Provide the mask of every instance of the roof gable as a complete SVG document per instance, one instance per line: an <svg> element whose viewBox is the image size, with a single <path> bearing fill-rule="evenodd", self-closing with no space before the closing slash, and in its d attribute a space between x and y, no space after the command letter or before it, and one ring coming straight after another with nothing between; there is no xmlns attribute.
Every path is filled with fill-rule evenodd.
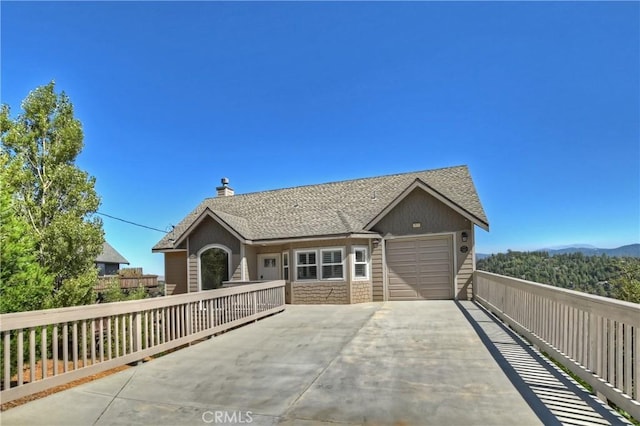
<svg viewBox="0 0 640 426"><path fill-rule="evenodd" d="M178 247L184 240L205 218L210 217L233 235L241 241L246 241L246 238L236 229L240 228L242 230L246 231L248 225L246 220L223 212L214 212L209 207L205 207L203 211L198 216L178 237L173 244Z"/></svg>
<svg viewBox="0 0 640 426"><path fill-rule="evenodd" d="M483 228L488 230L488 223L466 166L343 181L223 197L207 198L154 247L156 252L175 248L174 241L183 240L193 228L193 224L207 209L230 227L245 240L250 241L313 237L325 235L345 235L366 231L382 212L409 192L409 188L418 183L423 189L436 196Z"/></svg>
<svg viewBox="0 0 640 426"><path fill-rule="evenodd" d="M129 261L113 248L106 240L103 244L103 248L101 254L96 258L95 263L106 263L125 264L129 264Z"/></svg>
<svg viewBox="0 0 640 426"><path fill-rule="evenodd" d="M433 188L419 178L415 178L417 179L403 191L365 226L364 230L370 230L383 218L413 191L418 188L431 195L467 219L488 231L489 227L488 223L486 221L479 218L456 203L443 194Z"/></svg>

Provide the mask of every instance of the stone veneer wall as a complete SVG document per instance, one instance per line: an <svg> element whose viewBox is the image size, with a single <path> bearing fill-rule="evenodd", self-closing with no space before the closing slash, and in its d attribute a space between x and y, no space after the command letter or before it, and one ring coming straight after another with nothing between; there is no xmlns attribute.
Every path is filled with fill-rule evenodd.
<svg viewBox="0 0 640 426"><path fill-rule="evenodd" d="M347 282L312 282L310 283L292 283L292 304L348 304Z"/></svg>
<svg viewBox="0 0 640 426"><path fill-rule="evenodd" d="M351 286L352 296L351 303L363 303L372 301L372 287L371 282L367 281L352 281Z"/></svg>

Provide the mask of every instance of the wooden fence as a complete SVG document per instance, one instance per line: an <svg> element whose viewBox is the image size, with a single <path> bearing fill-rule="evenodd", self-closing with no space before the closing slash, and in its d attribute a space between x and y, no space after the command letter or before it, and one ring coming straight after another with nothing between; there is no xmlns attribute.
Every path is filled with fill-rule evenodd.
<svg viewBox="0 0 640 426"><path fill-rule="evenodd" d="M117 281L121 289L135 289L141 286L148 288L158 287L157 275L124 276L115 275L99 276L98 278L98 282L94 288L95 291L102 291L108 288L112 281Z"/></svg>
<svg viewBox="0 0 640 426"><path fill-rule="evenodd" d="M480 271L475 271L474 276L474 297L476 301L498 316L515 330L592 386L595 392L629 413L636 419L640 419L640 304L626 302Z"/></svg>
<svg viewBox="0 0 640 426"><path fill-rule="evenodd" d="M0 315L1 350L3 363L0 399L6 402L81 378L155 355L284 310L284 280L149 299Z"/></svg>

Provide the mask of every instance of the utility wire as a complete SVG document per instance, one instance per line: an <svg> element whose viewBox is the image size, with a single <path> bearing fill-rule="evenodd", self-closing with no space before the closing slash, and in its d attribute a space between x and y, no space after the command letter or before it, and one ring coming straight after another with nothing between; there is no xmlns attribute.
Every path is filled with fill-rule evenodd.
<svg viewBox="0 0 640 426"><path fill-rule="evenodd" d="M97 214L126 223L136 226L156 231L165 233L169 233L170 231L163 230L156 228L140 224L120 218L107 214L100 212L96 212Z"/></svg>

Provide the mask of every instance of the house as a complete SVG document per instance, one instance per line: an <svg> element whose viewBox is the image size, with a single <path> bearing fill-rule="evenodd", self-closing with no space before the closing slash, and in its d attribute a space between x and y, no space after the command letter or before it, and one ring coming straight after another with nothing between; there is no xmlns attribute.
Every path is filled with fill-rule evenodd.
<svg viewBox="0 0 640 426"><path fill-rule="evenodd" d="M99 276L112 275L117 274L121 264L129 264L129 262L106 241L103 244L103 248L101 254L96 258L95 262L99 272Z"/></svg>
<svg viewBox="0 0 640 426"><path fill-rule="evenodd" d="M488 231L489 224L467 167L454 167L236 195L225 178L217 189L217 196L205 199L168 234L153 247L152 252L165 253L165 278L170 294L193 292L220 287L225 281L240 282L283 279L286 283L286 299L288 303L357 303L370 301L467 298L471 296L472 274L475 267L475 225Z"/></svg>

